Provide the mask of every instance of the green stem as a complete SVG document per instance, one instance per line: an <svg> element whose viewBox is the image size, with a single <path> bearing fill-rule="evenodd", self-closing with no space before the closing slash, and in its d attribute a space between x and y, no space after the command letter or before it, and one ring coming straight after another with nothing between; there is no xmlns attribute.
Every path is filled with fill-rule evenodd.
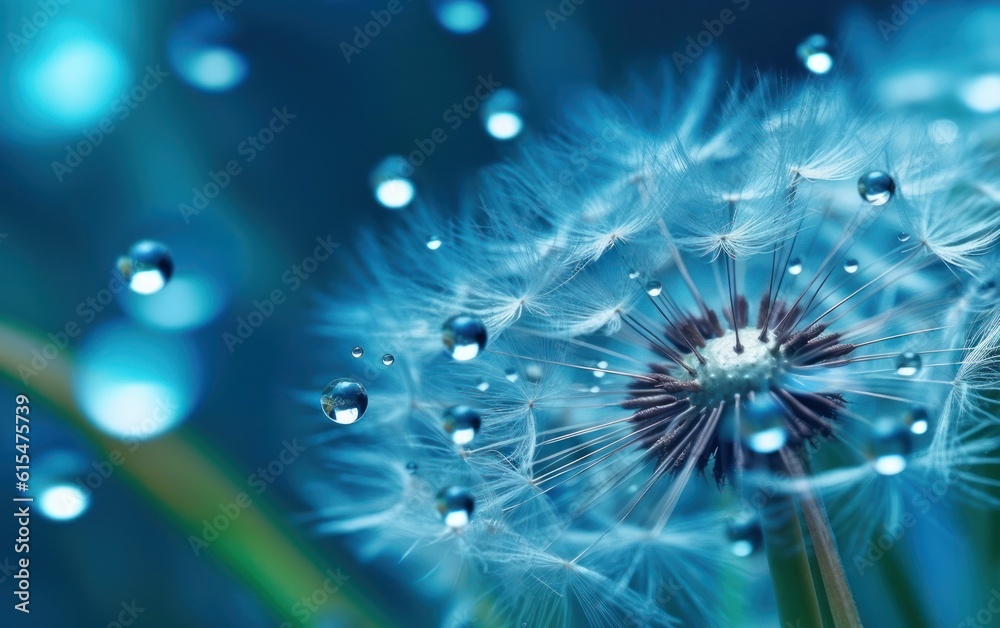
<svg viewBox="0 0 1000 628"><path fill-rule="evenodd" d="M811 490L803 490L799 495L803 516L811 539L834 622L836 628L860 627L862 625L840 558L825 510ZM805 478L805 472L801 461L796 454L784 447L781 451L782 459L790 475L795 478Z"/></svg>
<svg viewBox="0 0 1000 628"><path fill-rule="evenodd" d="M794 627L803 626L819 628L823 626L804 539L794 501L789 496L775 496L761 512L768 563L782 626Z"/></svg>

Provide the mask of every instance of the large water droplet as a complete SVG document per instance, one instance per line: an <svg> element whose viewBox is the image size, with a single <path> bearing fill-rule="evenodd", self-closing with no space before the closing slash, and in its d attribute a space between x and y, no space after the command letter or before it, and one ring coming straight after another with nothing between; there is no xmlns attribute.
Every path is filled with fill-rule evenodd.
<svg viewBox="0 0 1000 628"><path fill-rule="evenodd" d="M442 340L450 355L456 360L463 361L475 358L485 348L487 337L487 331L482 322L477 319L467 315L457 315L447 320L442 328Z"/></svg>
<svg viewBox="0 0 1000 628"><path fill-rule="evenodd" d="M896 361L896 374L905 377L910 377L916 374L921 370L922 362L920 355L914 352L908 351L898 355Z"/></svg>
<svg viewBox="0 0 1000 628"><path fill-rule="evenodd" d="M745 400L740 415L740 434L747 447L757 453L766 454L776 452L784 446L788 438L784 412L770 394L764 393Z"/></svg>
<svg viewBox="0 0 1000 628"><path fill-rule="evenodd" d="M357 358L361 358L364 354L363 347L359 346L355 346L351 352L352 357Z"/></svg>
<svg viewBox="0 0 1000 628"><path fill-rule="evenodd" d="M348 378L339 378L330 382L323 391L321 398L321 407L326 415L335 422L341 424L351 424L363 417L368 405L368 395L364 387L358 381Z"/></svg>
<svg viewBox="0 0 1000 628"><path fill-rule="evenodd" d="M662 292L662 286L661 282L655 280L651 280L646 283L645 289L648 295L652 297L658 297Z"/></svg>
<svg viewBox="0 0 1000 628"><path fill-rule="evenodd" d="M834 64L830 43L828 39L824 36L819 34L814 34L802 42L797 48L797 55L809 71L815 74L824 75L831 70Z"/></svg>
<svg viewBox="0 0 1000 628"><path fill-rule="evenodd" d="M415 187L409 178L412 174L413 168L403 156L393 155L384 159L375 166L370 175L370 181L376 200L384 206L390 209L401 209L411 202L415 194Z"/></svg>
<svg viewBox="0 0 1000 628"><path fill-rule="evenodd" d="M859 268L859 262L855 259L852 258L845 260L843 268L845 272L849 274L853 274L857 272Z"/></svg>
<svg viewBox="0 0 1000 628"><path fill-rule="evenodd" d="M381 360L384 366L391 366L395 361L395 357L391 354L387 353L382 356Z"/></svg>
<svg viewBox="0 0 1000 628"><path fill-rule="evenodd" d="M509 140L520 134L524 125L522 117L522 102L518 94L509 89L500 88L484 103L482 110L482 119L487 132L493 137L500 140Z"/></svg>
<svg viewBox="0 0 1000 628"><path fill-rule="evenodd" d="M926 433L929 428L929 414L925 409L919 406L912 406L903 414L903 422L909 429L912 434L919 435Z"/></svg>
<svg viewBox="0 0 1000 628"><path fill-rule="evenodd" d="M796 276L800 274L803 270L803 264L799 258L792 258L788 263L787 270L790 275Z"/></svg>
<svg viewBox="0 0 1000 628"><path fill-rule="evenodd" d="M759 549L763 542L763 533L759 518L748 510L739 512L727 521L727 538L731 542L730 549L733 554L739 557L745 557L749 556Z"/></svg>
<svg viewBox="0 0 1000 628"><path fill-rule="evenodd" d="M903 471L907 465L907 457L910 453L912 448L912 437L910 429L901 421L893 419L880 419L874 424L872 432L871 451L872 466L879 474L888 476L897 474Z"/></svg>
<svg viewBox="0 0 1000 628"><path fill-rule="evenodd" d="M462 529L470 522L474 507L474 499L467 489L459 487L446 487L438 493L436 501L436 509L445 525L453 529Z"/></svg>
<svg viewBox="0 0 1000 628"><path fill-rule="evenodd" d="M174 264L169 249L162 243L151 240L143 240L134 244L130 249L127 255L119 258L117 264L117 269L124 281L133 292L145 295L153 294L159 291L166 285L173 273Z"/></svg>
<svg viewBox="0 0 1000 628"><path fill-rule="evenodd" d="M872 171L860 177L858 183L858 190L861 197L873 205L878 206L886 204L892 197L896 188L894 180L889 174L879 171Z"/></svg>
<svg viewBox="0 0 1000 628"><path fill-rule="evenodd" d="M458 445L465 445L471 442L480 429L481 423L481 415L471 407L463 405L457 405L446 410L443 417L443 429L452 436L453 442Z"/></svg>

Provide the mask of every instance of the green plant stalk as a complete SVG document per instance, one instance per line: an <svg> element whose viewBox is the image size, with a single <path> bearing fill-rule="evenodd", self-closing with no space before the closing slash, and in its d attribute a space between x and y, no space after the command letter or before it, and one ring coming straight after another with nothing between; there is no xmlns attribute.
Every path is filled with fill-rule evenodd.
<svg viewBox="0 0 1000 628"><path fill-rule="evenodd" d="M835 628L847 628L858 627L862 625L843 567L825 510L811 490L804 490L799 493L800 504L819 567ZM782 448L781 457L790 475L794 478L805 478L804 468L796 453L786 448Z"/></svg>
<svg viewBox="0 0 1000 628"><path fill-rule="evenodd" d="M794 501L791 497L780 495L772 498L761 513L768 564L782 626L796 627L800 626L817 627L823 626L806 547Z"/></svg>

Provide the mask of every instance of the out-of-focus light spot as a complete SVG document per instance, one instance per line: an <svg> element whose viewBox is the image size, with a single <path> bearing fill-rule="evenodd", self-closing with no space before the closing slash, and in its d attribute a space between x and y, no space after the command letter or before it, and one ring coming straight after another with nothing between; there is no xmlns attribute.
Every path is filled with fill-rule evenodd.
<svg viewBox="0 0 1000 628"><path fill-rule="evenodd" d="M514 138L522 131L524 125L521 114L523 106L520 96L511 89L501 88L488 98L482 109L482 116L487 132L496 139L507 140Z"/></svg>
<svg viewBox="0 0 1000 628"><path fill-rule="evenodd" d="M110 109L125 87L129 71L124 57L112 44L82 25L73 23L52 27L44 32L32 53L16 66L15 94L11 95L18 106L14 114L22 118L19 122L32 134L76 130L98 119Z"/></svg>
<svg viewBox="0 0 1000 628"><path fill-rule="evenodd" d="M772 453L778 451L784 445L787 440L787 431L781 427L775 427L752 434L747 440L748 446L753 450L759 453Z"/></svg>
<svg viewBox="0 0 1000 628"><path fill-rule="evenodd" d="M925 419L917 419L910 427L910 429L913 434L920 435L926 433L928 429L929 425L928 421Z"/></svg>
<svg viewBox="0 0 1000 628"><path fill-rule="evenodd" d="M939 72L922 70L910 70L896 73L881 79L878 85L879 100L891 106L900 106L925 102L939 98L947 92L950 79L945 75Z"/></svg>
<svg viewBox="0 0 1000 628"><path fill-rule="evenodd" d="M171 64L185 82L198 89L209 92L223 92L233 89L243 83L249 72L249 64L244 56L227 44L236 30L232 20L220 20L213 10L199 10L187 16L173 30L168 41L168 54Z"/></svg>
<svg viewBox="0 0 1000 628"><path fill-rule="evenodd" d="M751 555L754 550L754 546L750 541L744 540L739 540L732 543L731 548L733 555L740 557L746 557Z"/></svg>
<svg viewBox="0 0 1000 628"><path fill-rule="evenodd" d="M981 113L992 113L1000 110L1000 74L984 74L964 84L960 90L960 96L965 105L974 111Z"/></svg>
<svg viewBox="0 0 1000 628"><path fill-rule="evenodd" d="M187 273L175 277L160 291L147 296L135 296L128 292L123 292L121 301L123 309L135 320L145 326L154 327L166 330L186 330L198 328L212 321L222 310L225 304L219 288L211 278L198 274Z"/></svg>
<svg viewBox="0 0 1000 628"><path fill-rule="evenodd" d="M449 31L459 34L471 34L481 29L487 22L489 18L489 12L484 3L478 0L435 0L434 5L434 13L439 23Z"/></svg>
<svg viewBox="0 0 1000 628"><path fill-rule="evenodd" d="M400 156L389 156L381 161L374 167L370 176L370 180L376 200L385 207L392 209L398 209L406 206L413 200L416 191L415 187L408 177L412 169L408 162Z"/></svg>
<svg viewBox="0 0 1000 628"><path fill-rule="evenodd" d="M891 454L889 455L880 456L874 460L873 465L875 469L879 474L887 476L895 475L900 473L906 468L907 464L906 457L899 454Z"/></svg>
<svg viewBox="0 0 1000 628"><path fill-rule="evenodd" d="M515 113L505 112L500 112L490 116L487 121L487 131L494 137L501 140L506 140L517 136L523 128L523 122L520 116Z"/></svg>
<svg viewBox="0 0 1000 628"><path fill-rule="evenodd" d="M225 48L211 48L197 53L191 56L182 72L191 83L207 91L219 92L229 90L243 82L247 74L248 66L245 60L238 52Z"/></svg>
<svg viewBox="0 0 1000 628"><path fill-rule="evenodd" d="M957 138L959 129L956 123L950 120L944 119L939 119L931 122L929 126L929 134L933 142L940 145L945 145L953 143Z"/></svg>
<svg viewBox="0 0 1000 628"><path fill-rule="evenodd" d="M74 387L75 398L86 417L101 431L118 438L148 439L164 433L179 424L193 409L200 387L200 369L194 349L186 339L175 336L159 334L123 324L114 324L100 328L86 338L80 352Z"/></svg>
<svg viewBox="0 0 1000 628"><path fill-rule="evenodd" d="M830 53L830 44L827 38L822 35L817 34L811 36L801 43L797 48L797 54L808 70L816 74L826 74L832 69L834 62L832 55Z"/></svg>
<svg viewBox="0 0 1000 628"><path fill-rule="evenodd" d="M77 486L69 484L59 484L45 488L37 500L41 513L48 518L57 521L67 521L77 518L86 511L89 506L90 500L89 495Z"/></svg>

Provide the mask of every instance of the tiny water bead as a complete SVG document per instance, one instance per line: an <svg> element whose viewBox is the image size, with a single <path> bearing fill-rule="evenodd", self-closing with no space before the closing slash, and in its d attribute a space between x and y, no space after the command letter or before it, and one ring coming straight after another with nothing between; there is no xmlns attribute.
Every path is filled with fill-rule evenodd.
<svg viewBox="0 0 1000 628"><path fill-rule="evenodd" d="M638 279L640 275L640 273L634 269L630 269L628 277L633 280Z"/></svg>
<svg viewBox="0 0 1000 628"><path fill-rule="evenodd" d="M364 354L364 349L360 346L355 346L351 352L352 357L357 358L361 358Z"/></svg>
<svg viewBox="0 0 1000 628"><path fill-rule="evenodd" d="M376 200L385 207L391 209L399 209L405 207L414 199L416 189L409 177L414 169L404 157L397 155L392 155L384 159L375 166L370 175L370 181Z"/></svg>
<svg viewBox="0 0 1000 628"><path fill-rule="evenodd" d="M810 72L820 75L826 74L832 69L834 62L831 52L831 46L829 40L824 36L820 34L814 34L806 39L798 46L796 51L799 58Z"/></svg>
<svg viewBox="0 0 1000 628"><path fill-rule="evenodd" d="M921 435L926 433L929 427L929 414L924 408L917 406L913 406L906 411L903 416L903 423L908 426L911 433L915 435Z"/></svg>
<svg viewBox="0 0 1000 628"><path fill-rule="evenodd" d="M442 245L442 241L439 237L435 236L431 236L426 243L426 247L430 250L435 250L439 249Z"/></svg>
<svg viewBox="0 0 1000 628"><path fill-rule="evenodd" d="M512 139L520 134L524 125L521 113L523 108L522 101L519 95L510 89L502 88L496 91L484 104L481 111L484 125L488 133L496 139L504 141Z"/></svg>
<svg viewBox="0 0 1000 628"><path fill-rule="evenodd" d="M465 445L471 442L479 431L481 424L481 415L471 407L463 405L458 405L450 408L445 411L442 424L444 431L450 434L454 443L458 445Z"/></svg>
<svg viewBox="0 0 1000 628"><path fill-rule="evenodd" d="M596 363L596 367L599 369L607 369L609 365L607 361L601 360ZM602 378L606 375L606 371L602 370L596 370L592 372L594 377L598 378Z"/></svg>
<svg viewBox="0 0 1000 628"><path fill-rule="evenodd" d="M788 435L784 414L781 408L770 394L765 393L755 395L750 399L744 400L740 415L740 422L739 427L741 438L748 448L757 453L768 454L778 451L787 443Z"/></svg>
<svg viewBox="0 0 1000 628"><path fill-rule="evenodd" d="M876 472L885 476L900 474L907 467L907 457L912 449L912 437L911 430L902 421L886 418L876 422L873 427L870 447L871 463Z"/></svg>
<svg viewBox="0 0 1000 628"><path fill-rule="evenodd" d="M452 529L460 529L465 527L471 520L475 502L468 490L460 487L446 487L437 494L436 509L445 525Z"/></svg>
<svg viewBox="0 0 1000 628"><path fill-rule="evenodd" d="M170 279L173 273L174 266L170 250L163 244L153 240L143 240L134 244L130 249L127 255L120 257L117 262L117 269L124 281L133 292L144 295L154 294L162 289Z"/></svg>
<svg viewBox="0 0 1000 628"><path fill-rule="evenodd" d="M896 188L895 182L889 174L879 171L873 171L861 176L858 181L858 189L859 193L863 199L875 206L880 206L886 204L892 197Z"/></svg>
<svg viewBox="0 0 1000 628"><path fill-rule="evenodd" d="M658 297L662 292L662 285L659 281L651 280L645 284L645 289L648 295L652 297Z"/></svg>
<svg viewBox="0 0 1000 628"><path fill-rule="evenodd" d="M751 555L763 545L763 533L759 518L752 512L747 510L730 517L727 523L727 539L731 542L730 549L736 557L746 557Z"/></svg>
<svg viewBox="0 0 1000 628"><path fill-rule="evenodd" d="M505 377L508 381L512 382L516 382L518 379L518 374L516 370L512 368L508 368L505 372Z"/></svg>
<svg viewBox="0 0 1000 628"><path fill-rule="evenodd" d="M418 472L419 468L418 464L414 462L408 462L405 466L407 472L412 475Z"/></svg>
<svg viewBox="0 0 1000 628"><path fill-rule="evenodd" d="M803 270L803 264L799 258L793 258L788 262L787 269L788 273L794 276L800 275Z"/></svg>
<svg viewBox="0 0 1000 628"><path fill-rule="evenodd" d="M852 259L845 260L843 268L845 272L849 274L853 274L857 272L859 268L859 264L856 259L850 258Z"/></svg>
<svg viewBox="0 0 1000 628"><path fill-rule="evenodd" d="M896 374L903 377L911 377L920 371L922 364L922 360L919 354L909 351L898 354L896 361Z"/></svg>
<svg viewBox="0 0 1000 628"><path fill-rule="evenodd" d="M390 366L395 363L395 357L391 354L386 353L382 356L381 360L382 364L386 366Z"/></svg>
<svg viewBox="0 0 1000 628"><path fill-rule="evenodd" d="M909 233L904 232L900 232L897 236L898 241L901 242L907 242L910 238L911 237Z"/></svg>
<svg viewBox="0 0 1000 628"><path fill-rule="evenodd" d="M368 405L368 394L363 385L351 378L339 378L330 382L323 391L321 398L321 406L325 415L336 423L346 425L351 424L363 417Z"/></svg>
<svg viewBox="0 0 1000 628"><path fill-rule="evenodd" d="M442 328L442 340L449 354L456 360L465 361L475 358L485 347L487 339L487 332L484 324L476 318L466 315L456 315L446 321Z"/></svg>
<svg viewBox="0 0 1000 628"><path fill-rule="evenodd" d="M487 391L490 387L490 382L481 377L476 379L476 386L477 390L483 392Z"/></svg>

